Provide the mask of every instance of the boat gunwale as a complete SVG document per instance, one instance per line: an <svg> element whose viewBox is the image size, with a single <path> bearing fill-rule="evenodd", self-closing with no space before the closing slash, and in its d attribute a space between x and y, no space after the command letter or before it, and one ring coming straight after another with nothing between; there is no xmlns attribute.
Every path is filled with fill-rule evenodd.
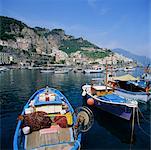
<svg viewBox="0 0 151 150"><path fill-rule="evenodd" d="M125 93L126 93L134 95L146 95L147 97L147 93L142 91L143 92L136 92L128 91L124 89L120 88L116 88L114 89ZM150 94L150 93L149 92L149 94Z"/></svg>
<svg viewBox="0 0 151 150"><path fill-rule="evenodd" d="M136 104L135 103L133 104L133 103L129 103L129 104L127 103L110 102L110 101L106 101L98 98L92 95L90 93L87 93L88 95L95 99L94 99L104 103L114 104L114 105L123 105L123 106L128 106L128 107L138 107L137 103ZM137 101L133 100L132 101L138 102ZM137 106L136 106L137 105Z"/></svg>

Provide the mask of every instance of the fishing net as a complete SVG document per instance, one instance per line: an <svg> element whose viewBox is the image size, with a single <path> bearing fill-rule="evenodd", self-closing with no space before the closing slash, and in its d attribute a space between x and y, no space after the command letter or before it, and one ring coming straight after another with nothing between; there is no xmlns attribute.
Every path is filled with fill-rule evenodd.
<svg viewBox="0 0 151 150"><path fill-rule="evenodd" d="M52 122L50 118L47 113L41 111L37 111L39 112L36 112L24 115L24 118L22 127L29 126L31 131L36 131L44 128L48 128L50 127Z"/></svg>

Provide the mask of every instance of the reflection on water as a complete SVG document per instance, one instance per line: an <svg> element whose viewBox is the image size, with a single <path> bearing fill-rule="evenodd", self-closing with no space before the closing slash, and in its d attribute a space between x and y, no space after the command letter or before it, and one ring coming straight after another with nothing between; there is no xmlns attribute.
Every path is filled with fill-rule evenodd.
<svg viewBox="0 0 151 150"><path fill-rule="evenodd" d="M79 73L73 74L75 73L63 74L47 74L41 73L37 70L11 70L0 74L0 98L1 114L0 118L1 122L0 134L1 142L2 149L12 149L12 144L13 136L16 125L17 119L16 121L17 116L21 113L23 107L26 103L30 96L38 89L46 86L47 85L59 89L69 100L72 106L75 108L82 105L81 86L86 83L90 83L91 78L98 77L102 78L105 74L85 74ZM82 148L89 149L112 149L110 148L117 149L121 148L125 149L129 149L130 124L115 117L109 114L100 112L100 110L94 110L95 118L95 122L92 128L86 133L83 136ZM141 132L137 126L135 128L135 143L132 148L136 149L139 148L149 148L149 138ZM150 117L150 104L141 104L140 107L143 113L145 118L149 121ZM141 118L141 124L144 129L149 133L150 125Z"/></svg>

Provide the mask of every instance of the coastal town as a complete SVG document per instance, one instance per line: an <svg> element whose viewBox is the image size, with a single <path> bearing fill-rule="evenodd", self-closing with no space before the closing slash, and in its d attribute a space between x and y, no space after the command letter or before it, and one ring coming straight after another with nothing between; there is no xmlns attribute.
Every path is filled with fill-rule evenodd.
<svg viewBox="0 0 151 150"><path fill-rule="evenodd" d="M40 67L63 66L71 68L84 69L89 69L93 68L97 66L104 69L105 64L114 65L114 68L130 67L135 67L140 63L130 58L124 56L115 52L108 48L101 48L87 41L82 38L76 38L70 35L66 35L64 30L60 29L55 29L51 30L43 28L38 27L32 28L29 27L25 24L20 21L13 19L14 18L1 17L2 26L1 35L3 35L0 40L0 64L1 66L5 65L14 68L31 68L35 69ZM7 32L4 30L8 30Z"/></svg>

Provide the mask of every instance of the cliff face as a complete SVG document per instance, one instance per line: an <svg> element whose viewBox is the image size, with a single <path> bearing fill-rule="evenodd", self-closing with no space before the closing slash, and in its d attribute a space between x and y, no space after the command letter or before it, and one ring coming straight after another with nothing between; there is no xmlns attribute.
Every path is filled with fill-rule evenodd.
<svg viewBox="0 0 151 150"><path fill-rule="evenodd" d="M50 31L49 29L42 28L38 27L32 28L29 27L25 24L20 21L16 20L15 19L1 16L0 19L1 28L0 33L0 45L9 47L17 49L24 50L31 52L35 52L39 54L51 54L53 49L56 49L61 50L69 54L70 53L75 52L83 48L84 47L88 48L89 47L98 48L98 47L91 43L81 38L75 39L73 36L65 34L64 30L60 29L54 29Z"/></svg>
<svg viewBox="0 0 151 150"><path fill-rule="evenodd" d="M45 53L50 54L53 48L58 48L59 46L59 38L55 38L58 36L54 34L56 33L50 34L52 33L48 30L40 28L31 28L21 22L17 21L17 20L5 17L1 17L0 20L1 28L0 45L9 47L33 52L38 52L36 53L41 54Z"/></svg>

